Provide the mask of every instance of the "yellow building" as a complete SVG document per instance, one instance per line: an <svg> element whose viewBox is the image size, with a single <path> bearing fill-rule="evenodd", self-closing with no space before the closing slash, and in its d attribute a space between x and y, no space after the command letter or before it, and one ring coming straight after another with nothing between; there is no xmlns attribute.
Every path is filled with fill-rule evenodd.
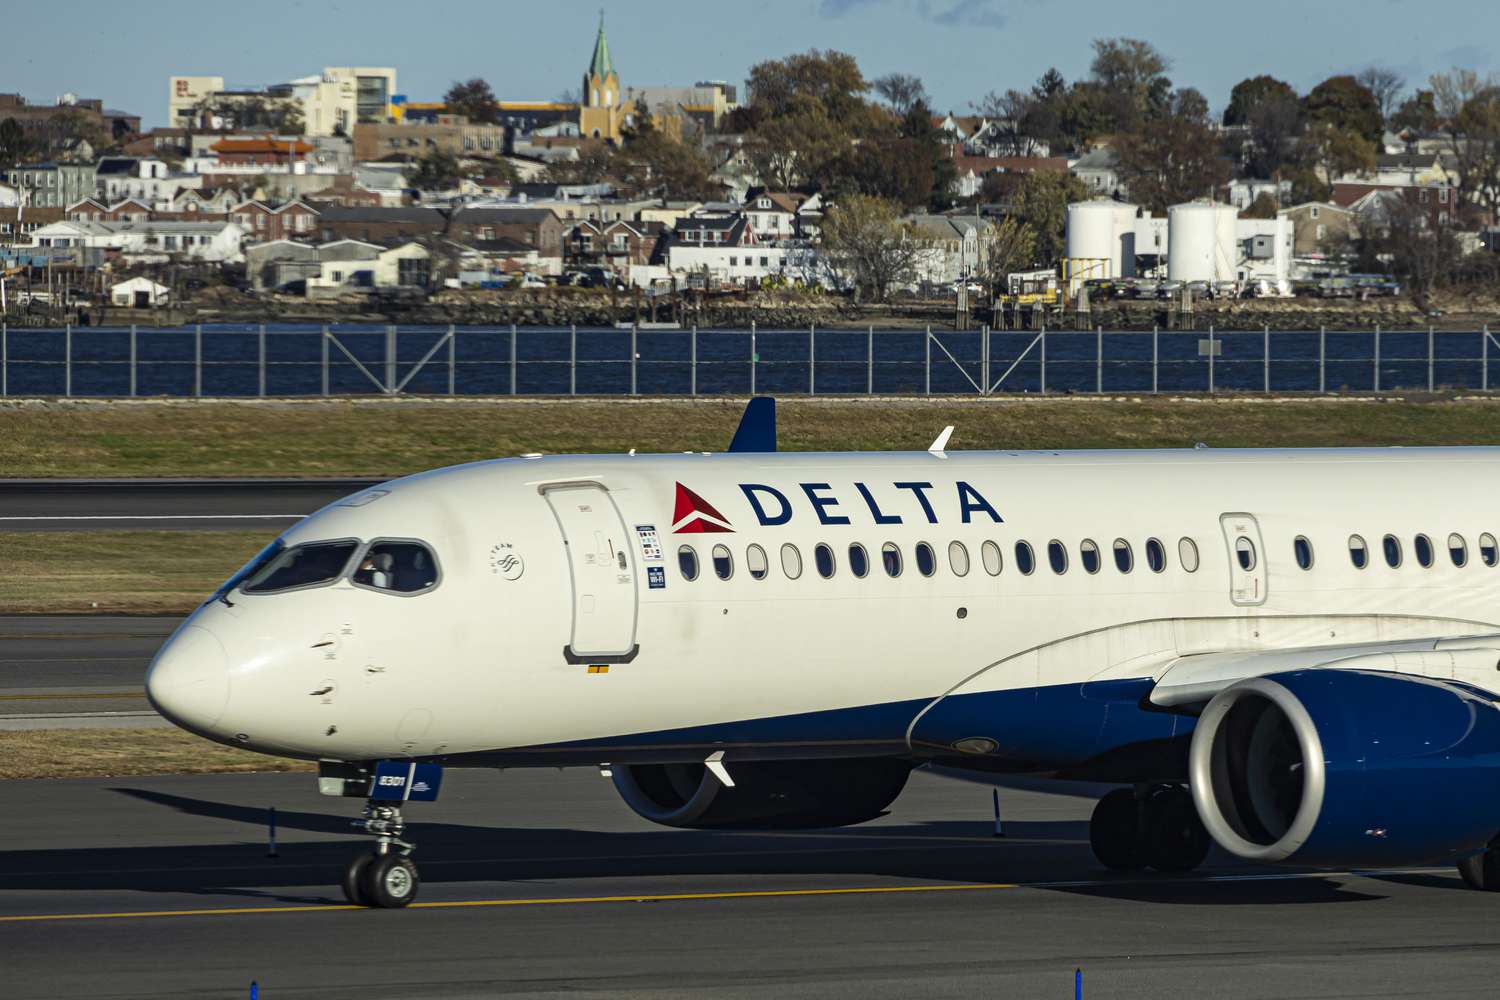
<svg viewBox="0 0 1500 1000"><path fill-rule="evenodd" d="M580 134L585 138L603 139L612 143L619 143L625 118L625 108L619 78L612 64L601 13L599 29L590 66L584 77L579 115Z"/></svg>

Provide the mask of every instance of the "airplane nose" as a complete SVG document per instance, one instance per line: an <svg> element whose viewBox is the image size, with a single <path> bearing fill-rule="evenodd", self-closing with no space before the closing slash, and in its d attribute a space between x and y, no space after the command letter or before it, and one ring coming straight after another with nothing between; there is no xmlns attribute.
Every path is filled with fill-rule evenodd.
<svg viewBox="0 0 1500 1000"><path fill-rule="evenodd" d="M149 668L146 680L146 696L156 710L174 724L189 730L205 730L211 728L225 712L229 694L228 659L222 646L213 633L199 626L189 626L180 630L159 652Z"/></svg>

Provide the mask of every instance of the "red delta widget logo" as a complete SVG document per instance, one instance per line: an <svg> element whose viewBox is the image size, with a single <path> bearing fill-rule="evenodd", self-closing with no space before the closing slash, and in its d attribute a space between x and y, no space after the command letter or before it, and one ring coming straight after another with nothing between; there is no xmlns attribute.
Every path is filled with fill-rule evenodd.
<svg viewBox="0 0 1500 1000"><path fill-rule="evenodd" d="M949 491L948 485L924 481L892 482L879 495L864 481L851 484L860 499L853 504L865 506L875 525L903 524L907 516L919 516L929 524L940 524L939 505L945 505L941 495ZM673 533L731 533L735 530L726 516L696 492L679 482L676 486ZM762 484L740 483L739 487L760 526L786 525L793 517L793 502L782 489ZM853 521L843 510L843 499L835 494L830 483L797 483L812 510L822 525L849 525ZM954 481L951 495L956 502L959 519L964 525L972 522L977 514L986 516L994 523L1003 523L1003 519L987 499L970 482Z"/></svg>

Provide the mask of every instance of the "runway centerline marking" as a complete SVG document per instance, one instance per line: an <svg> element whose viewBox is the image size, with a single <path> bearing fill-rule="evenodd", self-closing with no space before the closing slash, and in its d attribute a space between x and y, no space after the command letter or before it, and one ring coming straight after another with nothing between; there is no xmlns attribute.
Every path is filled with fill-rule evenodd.
<svg viewBox="0 0 1500 1000"><path fill-rule="evenodd" d="M732 890L716 892L645 894L437 901L412 903L408 908L433 910L658 902L682 902L751 899L989 891L1029 889L1079 889L1146 885L1165 889L1197 885L1381 876L1385 875L1447 873L1451 870L1423 868L1275 873L1218 874L1193 878L1060 880L1025 883L971 883L841 887L770 890ZM366 909L352 904L303 905L88 913L42 914L0 916L0 924L183 917L343 912Z"/></svg>

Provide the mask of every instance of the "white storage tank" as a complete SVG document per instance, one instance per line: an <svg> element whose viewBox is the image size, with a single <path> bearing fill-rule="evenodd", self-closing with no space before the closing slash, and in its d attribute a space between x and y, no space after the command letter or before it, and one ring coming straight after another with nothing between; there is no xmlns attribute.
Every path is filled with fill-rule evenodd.
<svg viewBox="0 0 1500 1000"><path fill-rule="evenodd" d="M1136 206L1107 199L1089 200L1068 205L1066 227L1066 257L1081 260L1107 260L1107 273L1095 273L1090 269L1086 276L1105 278L1130 277L1135 275L1135 234Z"/></svg>
<svg viewBox="0 0 1500 1000"><path fill-rule="evenodd" d="M1239 257L1236 235L1237 213L1233 206L1209 201L1199 201L1171 206L1168 213L1168 279L1176 281L1195 281L1218 282L1235 280Z"/></svg>

